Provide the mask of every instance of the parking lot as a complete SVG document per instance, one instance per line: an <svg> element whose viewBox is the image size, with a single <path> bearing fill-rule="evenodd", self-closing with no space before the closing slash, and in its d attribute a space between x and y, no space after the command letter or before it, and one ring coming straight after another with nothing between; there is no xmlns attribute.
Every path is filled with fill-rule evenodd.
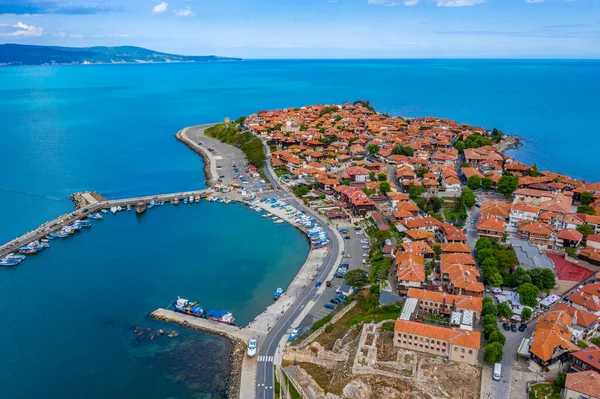
<svg viewBox="0 0 600 399"><path fill-rule="evenodd" d="M363 253L369 249L362 249L363 244L359 243L361 239L369 239L366 235L354 229L354 226L347 223L338 223L337 230L345 229L349 230L347 234L342 234L343 237L350 237L344 239L344 254L350 255L350 257L344 257L341 263L350 265L348 270L363 268L361 269L366 270L363 266ZM330 303L330 300L336 296L336 289L340 287L344 282L343 278L334 278L331 283L331 287L327 288L323 293L315 299L315 304L309 313L305 317L300 324L303 326L311 326L314 322L319 320L331 313L333 309L327 309L324 305ZM327 283L323 280L322 284Z"/></svg>

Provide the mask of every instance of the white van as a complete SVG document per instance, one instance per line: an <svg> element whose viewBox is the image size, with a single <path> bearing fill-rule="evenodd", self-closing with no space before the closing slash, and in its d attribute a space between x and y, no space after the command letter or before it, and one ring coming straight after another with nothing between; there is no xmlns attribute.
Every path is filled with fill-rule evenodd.
<svg viewBox="0 0 600 399"><path fill-rule="evenodd" d="M501 377L501 363L495 363L494 366L493 375L493 379L497 381L499 381Z"/></svg>

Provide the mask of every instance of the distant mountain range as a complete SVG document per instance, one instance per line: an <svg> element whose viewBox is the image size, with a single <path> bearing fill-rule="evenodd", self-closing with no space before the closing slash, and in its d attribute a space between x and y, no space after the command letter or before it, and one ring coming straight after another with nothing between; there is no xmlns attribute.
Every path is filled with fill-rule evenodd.
<svg viewBox="0 0 600 399"><path fill-rule="evenodd" d="M150 50L143 48L131 46L106 47L102 46L82 48L10 44L2 44L0 48L0 66L27 65L77 64L106 64L129 63L186 62L242 61L238 58L222 57L212 55L204 56L187 56L163 53Z"/></svg>

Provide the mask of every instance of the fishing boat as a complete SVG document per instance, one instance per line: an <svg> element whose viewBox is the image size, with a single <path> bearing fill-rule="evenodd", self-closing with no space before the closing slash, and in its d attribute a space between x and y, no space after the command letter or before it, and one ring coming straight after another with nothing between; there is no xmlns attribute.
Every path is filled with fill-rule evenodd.
<svg viewBox="0 0 600 399"><path fill-rule="evenodd" d="M102 220L103 218L103 216L99 213L91 213L87 216L89 219L98 220Z"/></svg>
<svg viewBox="0 0 600 399"><path fill-rule="evenodd" d="M270 213L265 213L267 214L263 214L262 217L264 218L268 218L274 216Z"/></svg>
<svg viewBox="0 0 600 399"><path fill-rule="evenodd" d="M196 202L200 202L200 197L201 196L197 195L194 197L194 201Z"/></svg>
<svg viewBox="0 0 600 399"><path fill-rule="evenodd" d="M74 222L71 224L77 226L82 227L91 227L91 223L89 221L85 220L78 220Z"/></svg>
<svg viewBox="0 0 600 399"><path fill-rule="evenodd" d="M34 254L38 252L37 249L28 246L24 246L19 249L19 253L22 254Z"/></svg>
<svg viewBox="0 0 600 399"><path fill-rule="evenodd" d="M131 206L129 203L126 208L128 212L129 211L131 210Z"/></svg>
<svg viewBox="0 0 600 399"><path fill-rule="evenodd" d="M280 224L284 223L284 220L280 219L276 220L275 219L274 224Z"/></svg>
<svg viewBox="0 0 600 399"><path fill-rule="evenodd" d="M180 201L178 198L175 198L173 201L174 205L178 205Z"/></svg>
<svg viewBox="0 0 600 399"><path fill-rule="evenodd" d="M112 214L116 214L118 210L118 208L116 207L111 207L110 210Z"/></svg>
<svg viewBox="0 0 600 399"><path fill-rule="evenodd" d="M284 288L282 287L278 287L275 291L273 296L274 298L274 300L276 300L280 298L284 291Z"/></svg>
<svg viewBox="0 0 600 399"><path fill-rule="evenodd" d="M124 210L124 208L120 206L117 206L117 211L119 211L119 212Z"/></svg>
<svg viewBox="0 0 600 399"><path fill-rule="evenodd" d="M258 343L256 339L251 339L253 340L250 340L248 345L247 354L248 357L252 357L256 355L257 351L257 345Z"/></svg>
<svg viewBox="0 0 600 399"><path fill-rule="evenodd" d="M22 260L8 256L1 259L0 260L0 266L15 266L19 264Z"/></svg>
<svg viewBox="0 0 600 399"><path fill-rule="evenodd" d="M137 202L135 209L137 214L141 214L146 211L146 204L143 202L139 202L138 204Z"/></svg>
<svg viewBox="0 0 600 399"><path fill-rule="evenodd" d="M302 326L298 326L292 330L289 336L289 340L292 341L298 338L303 329L303 327Z"/></svg>
<svg viewBox="0 0 600 399"><path fill-rule="evenodd" d="M226 324L233 325L235 322L235 317L229 311L225 310L220 311L210 310L207 314L208 319Z"/></svg>
<svg viewBox="0 0 600 399"><path fill-rule="evenodd" d="M21 254L12 253L8 255L4 258L11 258L23 261L26 257L25 255Z"/></svg>
<svg viewBox="0 0 600 399"><path fill-rule="evenodd" d="M181 313L189 315L196 317L204 317L204 311L202 307L196 302L191 302L186 299L178 297L178 299L172 302L175 311Z"/></svg>
<svg viewBox="0 0 600 399"><path fill-rule="evenodd" d="M109 213L108 212L108 210L106 209L102 209L101 212L105 214Z"/></svg>
<svg viewBox="0 0 600 399"><path fill-rule="evenodd" d="M152 200L147 206L148 209L152 209L156 204L155 201Z"/></svg>
<svg viewBox="0 0 600 399"><path fill-rule="evenodd" d="M194 201L194 197L195 196L191 195L189 197L189 203L193 203Z"/></svg>
<svg viewBox="0 0 600 399"><path fill-rule="evenodd" d="M188 204L188 199L186 196L183 200L184 205L185 204Z"/></svg>

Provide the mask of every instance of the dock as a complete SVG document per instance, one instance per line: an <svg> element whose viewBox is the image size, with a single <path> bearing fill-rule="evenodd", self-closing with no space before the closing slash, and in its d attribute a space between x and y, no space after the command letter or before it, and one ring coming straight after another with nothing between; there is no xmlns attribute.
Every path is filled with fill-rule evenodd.
<svg viewBox="0 0 600 399"><path fill-rule="evenodd" d="M69 224L75 221L86 218L89 214L113 207L130 205L133 206L141 202L161 201L168 202L176 198L181 199L191 196L198 196L204 198L214 193L214 189L206 189L174 193L153 195L102 201L97 200L98 196L87 195L87 193L76 193L72 196L80 199L85 199L84 203L78 202L80 208L71 213L60 216L39 226L38 228L12 240L4 245L0 246L0 259L12 252L16 252L21 247L29 244L34 241L39 240Z"/></svg>

